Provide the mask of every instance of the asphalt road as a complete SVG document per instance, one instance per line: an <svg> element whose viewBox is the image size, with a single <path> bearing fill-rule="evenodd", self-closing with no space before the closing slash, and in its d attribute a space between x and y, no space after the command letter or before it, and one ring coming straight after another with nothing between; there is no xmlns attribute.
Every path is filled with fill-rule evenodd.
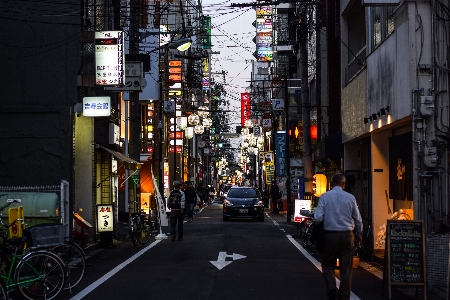
<svg viewBox="0 0 450 300"><path fill-rule="evenodd" d="M94 250L88 255L86 274L81 284L70 292L64 292L56 299L197 299L201 300L242 299L326 299L326 295L320 265L320 255L311 255L301 246L301 242L291 236L296 235L295 223L287 223L283 215L267 213L264 222L249 220L238 220L222 221L221 204L215 202L194 216L194 222L184 223L185 232L183 241L157 240L152 239L149 244L135 248L129 240L125 240L114 247ZM382 280L371 272L361 267L354 270L353 277L352 299L388 299L382 296ZM394 288L391 299L414 299ZM163 228L163 232L168 233L168 228ZM383 290L387 296L387 287Z"/></svg>

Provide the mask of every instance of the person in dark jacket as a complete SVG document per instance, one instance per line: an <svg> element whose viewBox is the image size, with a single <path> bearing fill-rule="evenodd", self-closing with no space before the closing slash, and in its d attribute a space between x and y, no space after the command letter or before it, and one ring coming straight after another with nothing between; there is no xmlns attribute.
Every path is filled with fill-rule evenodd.
<svg viewBox="0 0 450 300"><path fill-rule="evenodd" d="M185 189L184 189L186 205L186 215L188 220L186 221L191 222L193 221L193 214L195 205L197 201L197 195L195 189L194 189L192 184L190 181L186 181L185 184Z"/></svg>
<svg viewBox="0 0 450 300"><path fill-rule="evenodd" d="M202 207L204 205L205 197L206 195L207 197L207 192L204 187L202 182L199 182L196 189L196 192L200 199L200 202L199 207Z"/></svg>
<svg viewBox="0 0 450 300"><path fill-rule="evenodd" d="M185 203L185 196L184 192L180 190L182 183L179 181L174 181L173 185L174 189L170 193L168 197L168 206L171 210L170 215L170 229L171 241L175 241L176 235L176 229L178 224L178 240L183 240L183 226Z"/></svg>
<svg viewBox="0 0 450 300"><path fill-rule="evenodd" d="M270 190L270 196L272 203L273 208L272 212L275 213L279 213L278 204L278 200L280 199L279 194L280 191L276 180L273 180L272 183Z"/></svg>

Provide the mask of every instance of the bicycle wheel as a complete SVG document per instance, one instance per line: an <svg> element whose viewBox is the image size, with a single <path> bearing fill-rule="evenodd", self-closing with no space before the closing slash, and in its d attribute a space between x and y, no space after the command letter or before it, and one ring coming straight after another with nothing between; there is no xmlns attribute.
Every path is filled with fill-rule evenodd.
<svg viewBox="0 0 450 300"><path fill-rule="evenodd" d="M129 228L129 232L132 243L136 246L138 245L137 236L136 238L137 230L137 224L136 219L132 217L133 218L130 218Z"/></svg>
<svg viewBox="0 0 450 300"><path fill-rule="evenodd" d="M3 282L0 282L0 300L8 300L7 290Z"/></svg>
<svg viewBox="0 0 450 300"><path fill-rule="evenodd" d="M81 281L84 275L85 271L85 262L84 251L80 246L73 242L65 241L64 244L58 245L51 250L56 253L62 260L64 262L66 274L65 284L63 290L69 290L78 285Z"/></svg>
<svg viewBox="0 0 450 300"><path fill-rule="evenodd" d="M24 256L17 265L14 273L15 283L19 285L19 290L24 297L30 300L41 299L45 299L50 300L58 296L64 287L65 279L64 263L57 255L52 252L43 250L38 250L40 251L31 252Z"/></svg>
<svg viewBox="0 0 450 300"><path fill-rule="evenodd" d="M311 253L315 253L317 252L316 247L316 240L311 238L313 233L312 232L314 227L310 225L306 230L306 245L308 249Z"/></svg>
<svg viewBox="0 0 450 300"><path fill-rule="evenodd" d="M150 222L148 218L144 218L139 222L137 227L136 236L137 239L140 244L144 244L148 243L151 238L153 234L152 229L151 231L151 226Z"/></svg>

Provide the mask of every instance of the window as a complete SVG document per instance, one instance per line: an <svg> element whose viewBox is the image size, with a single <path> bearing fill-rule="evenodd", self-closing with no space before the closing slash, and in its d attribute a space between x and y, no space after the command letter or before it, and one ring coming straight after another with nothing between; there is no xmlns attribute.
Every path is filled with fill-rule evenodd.
<svg viewBox="0 0 450 300"><path fill-rule="evenodd" d="M394 21L394 17L393 13L396 6L380 6L376 7L370 7L370 16L371 24L370 22L371 46L371 52L390 35L394 32L395 26Z"/></svg>
<svg viewBox="0 0 450 300"><path fill-rule="evenodd" d="M229 198L254 198L259 197L257 190L251 188L245 189L247 188L237 188L233 189L230 189L227 196Z"/></svg>

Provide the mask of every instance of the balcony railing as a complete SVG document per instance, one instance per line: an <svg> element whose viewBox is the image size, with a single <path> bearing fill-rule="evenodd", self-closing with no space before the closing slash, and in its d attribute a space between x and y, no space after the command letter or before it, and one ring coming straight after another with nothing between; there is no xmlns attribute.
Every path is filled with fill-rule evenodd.
<svg viewBox="0 0 450 300"><path fill-rule="evenodd" d="M349 82L351 82L366 66L366 46L364 46L356 55L356 56L351 59L346 69L345 70L345 79L344 86L347 86Z"/></svg>

